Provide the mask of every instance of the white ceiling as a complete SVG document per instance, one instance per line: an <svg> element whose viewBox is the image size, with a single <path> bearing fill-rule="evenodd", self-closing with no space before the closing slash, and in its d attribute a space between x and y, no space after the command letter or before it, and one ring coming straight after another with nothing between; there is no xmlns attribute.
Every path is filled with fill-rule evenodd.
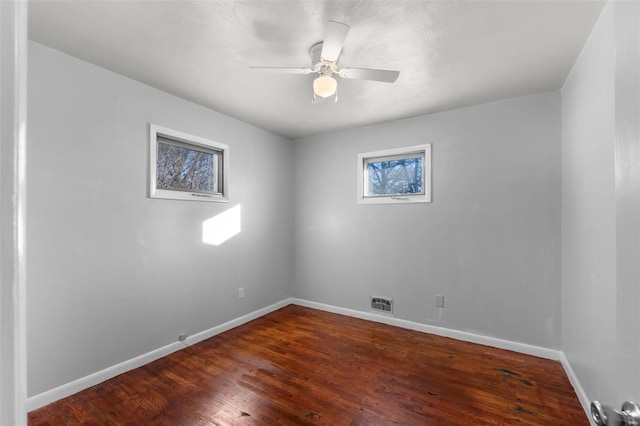
<svg viewBox="0 0 640 426"><path fill-rule="evenodd" d="M372 123L413 116L560 88L603 7L603 2L586 0L508 1L450 0L428 1L279 1L29 1L29 34L33 40L144 83L292 139ZM400 77L393 83L339 79L339 103L311 104L313 76L263 74L250 70L249 66L310 67L308 49L323 38L325 22L336 19L351 26L340 60L340 66L400 70Z"/></svg>

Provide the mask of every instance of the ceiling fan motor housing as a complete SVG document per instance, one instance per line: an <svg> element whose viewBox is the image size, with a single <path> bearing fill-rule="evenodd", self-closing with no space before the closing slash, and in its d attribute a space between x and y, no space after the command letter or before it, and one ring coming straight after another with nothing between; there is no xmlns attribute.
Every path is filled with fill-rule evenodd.
<svg viewBox="0 0 640 426"><path fill-rule="evenodd" d="M333 62L322 59L321 54L323 46L323 42L318 42L310 48L309 52L311 59L313 70L321 75L331 76L337 69L337 61L333 61Z"/></svg>

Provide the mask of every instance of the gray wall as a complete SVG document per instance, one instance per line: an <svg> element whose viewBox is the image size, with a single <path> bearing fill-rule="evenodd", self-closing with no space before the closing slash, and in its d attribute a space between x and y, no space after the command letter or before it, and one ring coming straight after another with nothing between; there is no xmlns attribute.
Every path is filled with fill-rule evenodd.
<svg viewBox="0 0 640 426"><path fill-rule="evenodd" d="M294 143L295 261L294 296L314 301L368 312L369 295L381 295L395 298L395 316L407 320L474 332L500 338L552 348L560 348L561 155L560 96L557 91L410 119L386 123L298 140ZM356 201L357 153L423 143L433 143L433 202L428 204L394 205L359 205ZM445 309L435 308L435 294L445 295Z"/></svg>
<svg viewBox="0 0 640 426"><path fill-rule="evenodd" d="M291 296L292 264L292 142L40 45L30 42L29 66L28 221L28 392L32 396L176 341L180 333L194 334ZM147 199L148 122L229 144L231 177L230 203L224 204ZM242 208L242 232L218 247L201 243L201 222L239 204ZM241 285L247 290L245 299L236 298Z"/></svg>
<svg viewBox="0 0 640 426"><path fill-rule="evenodd" d="M562 347L588 398L601 400L618 408L625 399L640 400L640 322L638 314L640 273L640 146L639 137L640 109L639 59L640 7L637 2L608 2L574 66L562 90L563 166L562 200L563 260Z"/></svg>

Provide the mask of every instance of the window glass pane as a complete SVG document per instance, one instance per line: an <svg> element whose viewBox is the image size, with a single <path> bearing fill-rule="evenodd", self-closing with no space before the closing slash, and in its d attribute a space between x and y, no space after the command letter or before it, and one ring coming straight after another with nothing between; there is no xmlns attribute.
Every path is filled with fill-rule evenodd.
<svg viewBox="0 0 640 426"><path fill-rule="evenodd" d="M367 193L364 195L369 197L394 195L401 194L424 194L423 171L423 156L419 155L404 158L383 160L378 161L375 159L367 160L366 165Z"/></svg>
<svg viewBox="0 0 640 426"><path fill-rule="evenodd" d="M162 189L203 193L217 193L216 182L216 153L209 152L158 141L157 158L157 188Z"/></svg>

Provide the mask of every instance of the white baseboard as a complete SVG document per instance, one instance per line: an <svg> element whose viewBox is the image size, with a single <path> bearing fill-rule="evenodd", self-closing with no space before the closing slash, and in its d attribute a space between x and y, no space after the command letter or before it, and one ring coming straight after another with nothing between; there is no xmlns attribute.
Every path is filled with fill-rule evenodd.
<svg viewBox="0 0 640 426"><path fill-rule="evenodd" d="M51 403L108 380L116 376L144 365L191 345L214 336L281 308L291 303L288 298L273 305L263 308L204 331L188 337L184 342L175 342L89 375L31 397L27 398L26 405L27 412L35 410Z"/></svg>
<svg viewBox="0 0 640 426"><path fill-rule="evenodd" d="M538 357L557 361L561 360L561 351L546 348L477 334L404 320L389 316L343 308L310 301L302 299L292 298L290 303L302 306L372 321L400 327L464 341L513 351Z"/></svg>
<svg viewBox="0 0 640 426"><path fill-rule="evenodd" d="M587 417L590 418L590 401L570 365L568 360L562 351L480 335L472 333L440 327L413 322L375 313L360 311L323 304L302 299L291 298L289 303L353 317L387 324L409 329L479 344L535 356L560 362L563 367Z"/></svg>
<svg viewBox="0 0 640 426"><path fill-rule="evenodd" d="M229 330L248 322L263 316L269 313L291 304L290 299L285 299L267 307L259 309L243 316L232 320L204 331L188 337L185 341L185 345L192 345Z"/></svg>
<svg viewBox="0 0 640 426"><path fill-rule="evenodd" d="M26 404L27 413L29 412L98 384L123 373L139 367L184 348L186 346L179 342L174 342L170 344L97 372L28 398Z"/></svg>
<svg viewBox="0 0 640 426"><path fill-rule="evenodd" d="M272 312L290 304L302 306L400 327L492 347L509 350L561 362L585 412L589 416L590 402L573 371L566 357L562 351L456 330L404 320L388 316L329 305L296 298L288 298L267 307L255 311L188 337L184 343L175 342L61 386L28 398L27 403L27 411L32 411L53 402L103 382L118 375L139 367L184 348L202 341Z"/></svg>
<svg viewBox="0 0 640 426"><path fill-rule="evenodd" d="M587 395L583 387L582 387L565 354L562 352L560 361L568 377L571 384L572 385L580 403L588 418L590 418L590 400Z"/></svg>

